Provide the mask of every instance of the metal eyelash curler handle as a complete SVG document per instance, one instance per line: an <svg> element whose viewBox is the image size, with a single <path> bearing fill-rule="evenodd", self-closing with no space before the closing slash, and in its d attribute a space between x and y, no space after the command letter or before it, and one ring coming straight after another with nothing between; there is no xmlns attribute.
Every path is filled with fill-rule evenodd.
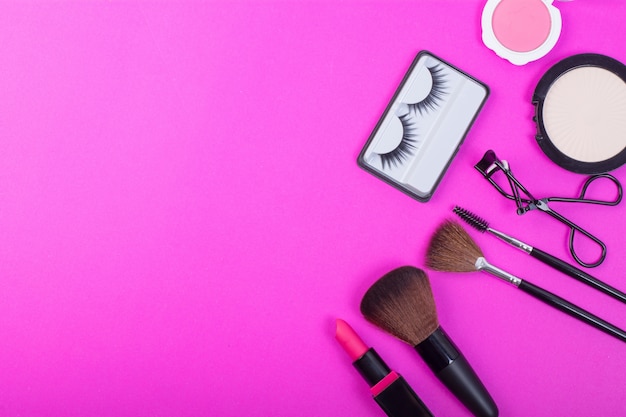
<svg viewBox="0 0 626 417"><path fill-rule="evenodd" d="M606 245L598 238L550 208L547 203L548 199L543 199L537 201L533 206L565 224L570 228L568 243L570 253L576 262L582 266L589 268L597 267L606 259ZM599 246L601 250L601 253L597 260L593 262L586 262L580 259L576 252L574 245L574 237L576 232L580 232Z"/></svg>
<svg viewBox="0 0 626 417"><path fill-rule="evenodd" d="M570 228L568 243L570 252L575 261L582 266L589 268L597 267L603 262L606 257L606 245L598 238L574 223L549 207L548 202L573 202L613 206L618 204L622 201L623 191L620 182L614 177L609 174L598 174L589 177L585 182L582 188L579 198L568 198L554 197L542 199L535 202L533 206L555 218L565 224ZM617 191L617 196L615 200L608 200L586 199L585 194L588 187L592 182L601 178L607 178L615 184ZM581 259L576 252L574 242L576 232L580 232L589 239L596 243L601 248L601 253L598 259L593 262L586 262Z"/></svg>
<svg viewBox="0 0 626 417"><path fill-rule="evenodd" d="M606 245L598 238L549 207L548 202L572 202L613 206L618 205L622 201L623 192L621 184L616 178L609 174L599 174L589 177L585 182L578 198L571 198L553 197L541 199L536 199L514 176L507 162L498 159L493 150L488 150L475 167L492 185L503 196L516 202L518 215L522 215L529 211L537 209L546 213L552 217L568 226L570 230L568 242L570 253L574 259L579 265L590 268L600 265L606 257ZM616 200L601 200L585 198L585 194L590 184L600 178L607 178L615 184L617 192ZM602 249L599 258L592 262L586 262L581 259L576 252L574 243L575 236L578 231ZM509 193L496 183L492 177L499 170L506 176L511 192Z"/></svg>

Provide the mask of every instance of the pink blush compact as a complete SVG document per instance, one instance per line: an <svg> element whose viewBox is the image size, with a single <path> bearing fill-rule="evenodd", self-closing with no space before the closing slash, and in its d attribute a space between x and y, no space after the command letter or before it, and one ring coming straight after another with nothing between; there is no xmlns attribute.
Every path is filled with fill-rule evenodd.
<svg viewBox="0 0 626 417"><path fill-rule="evenodd" d="M551 24L550 14L548 9L543 2L539 1L515 0L506 0L499 3L495 8L492 19L493 30L496 37L500 43L512 51L524 53L532 51L540 47L546 40L550 32Z"/></svg>
<svg viewBox="0 0 626 417"><path fill-rule="evenodd" d="M482 15L482 33L483 41L488 48L493 50L499 56L517 65L522 65L540 58L546 54L552 49L559 37L562 24L560 13L552 4L552 0L488 0Z"/></svg>

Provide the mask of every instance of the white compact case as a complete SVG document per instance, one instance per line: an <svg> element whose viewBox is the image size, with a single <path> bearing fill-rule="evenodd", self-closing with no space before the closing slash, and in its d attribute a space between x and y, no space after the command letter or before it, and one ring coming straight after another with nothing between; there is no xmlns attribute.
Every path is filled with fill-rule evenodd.
<svg viewBox="0 0 626 417"><path fill-rule="evenodd" d="M416 57L358 158L358 164L364 169L418 200L424 202L430 199L489 94L487 86L427 51L422 51Z"/></svg>

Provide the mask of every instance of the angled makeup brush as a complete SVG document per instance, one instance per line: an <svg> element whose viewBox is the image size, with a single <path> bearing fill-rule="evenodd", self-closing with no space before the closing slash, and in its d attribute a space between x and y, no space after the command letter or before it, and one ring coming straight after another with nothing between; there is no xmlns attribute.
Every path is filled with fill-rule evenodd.
<svg viewBox="0 0 626 417"><path fill-rule="evenodd" d="M510 245L518 248L547 265L548 265L614 298L626 303L626 294L583 271L552 255L499 231L489 227L489 222L471 212L456 205L453 210L463 221L482 233L487 232L497 237Z"/></svg>
<svg viewBox="0 0 626 417"><path fill-rule="evenodd" d="M626 342L626 331L619 328L598 317L562 298L546 290L488 263L479 247L468 234L461 225L449 220L443 223L432 236L427 252L426 265L433 270L452 272L470 272L479 270L487 272L510 283L539 300L613 336Z"/></svg>
<svg viewBox="0 0 626 417"><path fill-rule="evenodd" d="M497 406L474 371L460 351L439 325L434 299L428 278L423 270L408 265L391 271L382 277L369 288L361 301L360 310L367 320L399 339L413 346L442 383L477 417L498 417Z"/></svg>

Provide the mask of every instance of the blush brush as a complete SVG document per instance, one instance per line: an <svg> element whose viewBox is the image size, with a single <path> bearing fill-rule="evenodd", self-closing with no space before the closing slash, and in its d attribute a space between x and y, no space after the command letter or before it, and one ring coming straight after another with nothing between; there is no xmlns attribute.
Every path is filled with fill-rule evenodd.
<svg viewBox="0 0 626 417"><path fill-rule="evenodd" d="M374 283L366 292L361 302L360 310L367 320L399 339L414 347L430 368L444 385L477 417L498 417L497 406L482 383L461 352L440 326L429 280L424 270L409 266L404 266L391 271Z"/></svg>
<svg viewBox="0 0 626 417"><path fill-rule="evenodd" d="M448 219L436 231L432 237L427 250L426 265L433 270L451 272L465 272L482 271L487 272L515 286L521 290L541 301L608 334L626 342L626 331L623 330L564 299L526 280L521 279L487 262L480 248L469 235L461 225Z"/></svg>
<svg viewBox="0 0 626 417"><path fill-rule="evenodd" d="M598 290L616 299L626 303L626 294L583 271L552 255L506 234L490 227L487 221L471 212L456 205L453 210L463 221L475 229L483 233L486 232L519 249L545 264Z"/></svg>

